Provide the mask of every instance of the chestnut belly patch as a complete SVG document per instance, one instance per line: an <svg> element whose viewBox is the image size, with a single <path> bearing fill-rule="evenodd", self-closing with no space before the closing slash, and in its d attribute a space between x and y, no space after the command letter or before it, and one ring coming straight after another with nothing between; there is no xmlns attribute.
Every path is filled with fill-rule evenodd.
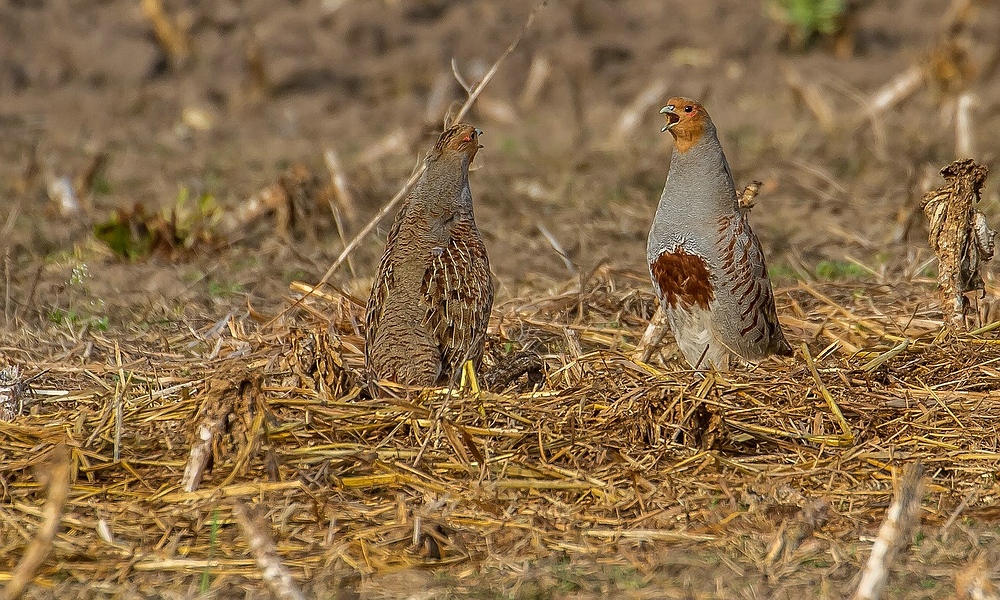
<svg viewBox="0 0 1000 600"><path fill-rule="evenodd" d="M707 263L702 257L687 252L680 246L671 251L662 252L650 265L651 276L658 288L660 298L664 306L672 308L680 307L684 308L697 307L707 309L714 296Z"/></svg>

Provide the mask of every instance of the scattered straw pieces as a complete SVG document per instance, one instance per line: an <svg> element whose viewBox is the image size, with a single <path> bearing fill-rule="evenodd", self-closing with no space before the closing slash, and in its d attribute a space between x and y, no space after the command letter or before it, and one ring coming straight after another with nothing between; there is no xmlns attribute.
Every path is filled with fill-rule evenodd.
<svg viewBox="0 0 1000 600"><path fill-rule="evenodd" d="M830 440L833 445L840 446L849 446L853 445L855 438L850 425L847 421L842 411L822 380L816 368L815 363L810 354L807 345L801 344L802 352L817 388L819 394L823 397L834 416L835 420L841 431L841 435Z"/></svg>
<svg viewBox="0 0 1000 600"><path fill-rule="evenodd" d="M30 413L0 424L0 533L14 545L0 560L0 582L11 572L44 512L47 491L29 476L41 455L64 440L71 449L71 482L60 532L37 578L41 583L71 579L115 583L125 577L139 585L194 584L206 571L215 585L251 588L263 577L227 509L234 500L267 507L270 533L282 565L307 596L324 596L318 585L343 576L376 578L396 570L460 564L474 578L488 571L502 587L516 578L517 564L563 556L630 566L674 550L731 561L749 578L766 586L786 586L816 554L834 554L843 586L863 563L845 550L857 544L859 527L879 522L892 496L889 478L900 463L921 460L928 468L926 519L943 530L952 518L951 549L972 529L988 541L997 499L990 483L999 460L995 425L1000 416L1000 392L995 389L1000 353L995 331L939 336L944 324L929 282L904 282L876 294L867 286L811 283L776 290L776 300L790 339L807 342L808 358L699 378L669 350L642 365L630 356L655 302L645 273L602 266L584 281L575 276L542 293L498 305L490 329L498 354L487 356L486 368L530 350L524 364L545 366L537 391L521 384L476 393L463 389L415 392L386 386L367 398L353 376L363 365L362 307L338 294L313 294L276 322L241 314L170 335L171 353L156 353L160 331L92 337L98 362L68 363L60 340L28 344L10 337L4 345L27 348L17 359L23 373L48 370ZM208 445L198 433L209 415L209 400L233 404L225 430ZM197 442L214 462L190 493L180 484ZM248 349L238 359L205 352L219 339ZM121 407L120 458L114 459L116 393ZM848 341L864 355L829 342L826 335ZM870 371L861 369L877 357L882 361Z"/></svg>

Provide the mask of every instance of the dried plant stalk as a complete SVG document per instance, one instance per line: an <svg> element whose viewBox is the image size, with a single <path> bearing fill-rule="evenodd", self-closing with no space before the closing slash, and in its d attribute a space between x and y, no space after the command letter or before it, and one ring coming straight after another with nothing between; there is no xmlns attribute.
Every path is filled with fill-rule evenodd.
<svg viewBox="0 0 1000 600"><path fill-rule="evenodd" d="M970 159L956 161L941 170L941 175L947 180L945 185L924 195L921 205L929 221L929 243L939 259L938 279L945 305L946 316L953 326L964 329L968 300L965 294L969 292L984 293L984 284L980 271L980 263L993 257L995 231L989 228L984 215L974 207L981 199L981 191L989 170Z"/></svg>
<svg viewBox="0 0 1000 600"><path fill-rule="evenodd" d="M973 133L974 122L972 113L977 101L976 96L969 92L965 92L961 94L956 102L956 112L955 116L956 126L956 155L962 157L971 157L975 155L975 143Z"/></svg>
<svg viewBox="0 0 1000 600"><path fill-rule="evenodd" d="M1 600L13 600L20 597L34 578L38 570L51 552L53 541L58 531L70 488L70 457L67 447L62 443L51 450L45 465L39 467L35 477L48 486L48 496L42 511L43 520L21 559L13 571L10 580L0 595Z"/></svg>
<svg viewBox="0 0 1000 600"><path fill-rule="evenodd" d="M924 83L926 75L924 67L917 65L913 65L892 79L872 95L868 103L868 109L873 114L879 114L883 112L904 99L915 91Z"/></svg>
<svg viewBox="0 0 1000 600"><path fill-rule="evenodd" d="M523 109L529 110L534 107L538 97L552 71L552 65L550 60L544 55L536 54L529 69L519 101L519 105Z"/></svg>
<svg viewBox="0 0 1000 600"><path fill-rule="evenodd" d="M818 85L805 79L802 75L787 67L783 72L787 84L798 96L806 107L813 115L823 130L828 132L833 131L837 122L833 108L823 95Z"/></svg>
<svg viewBox="0 0 1000 600"><path fill-rule="evenodd" d="M273 84L269 75L264 59L260 42L254 30L248 37L244 46L244 57L248 75L248 87L251 94L259 96L263 96L269 93L273 88Z"/></svg>
<svg viewBox="0 0 1000 600"><path fill-rule="evenodd" d="M260 571L262 578L274 596L280 600L305 600L305 596L298 587L277 552L273 538L268 531L242 502L236 501L233 511L237 521L248 543L250 552L254 559Z"/></svg>
<svg viewBox="0 0 1000 600"><path fill-rule="evenodd" d="M214 455L214 449L219 446L221 437L227 432L231 416L235 408L235 395L228 388L230 382L223 381L210 383L206 401L201 408L201 414L194 431L194 437L181 484L185 492L192 492L197 490L207 466ZM213 393L211 388L222 384L223 390Z"/></svg>
<svg viewBox="0 0 1000 600"><path fill-rule="evenodd" d="M876 600L880 595L888 578L888 570L900 551L908 545L912 531L919 521L920 504L923 493L923 466L918 460L905 467L897 492L882 524L865 567L857 590L853 597L854 600Z"/></svg>
<svg viewBox="0 0 1000 600"><path fill-rule="evenodd" d="M643 363L648 362L668 331L669 327L666 315L660 306L658 306L651 319L640 341L637 345L633 355L636 360Z"/></svg>
<svg viewBox="0 0 1000 600"><path fill-rule="evenodd" d="M333 188L333 197L344 217L349 222L353 222L356 218L356 208L353 197L348 187L347 180L344 169L338 156L333 148L327 148L324 153L324 160L331 177L331 181Z"/></svg>

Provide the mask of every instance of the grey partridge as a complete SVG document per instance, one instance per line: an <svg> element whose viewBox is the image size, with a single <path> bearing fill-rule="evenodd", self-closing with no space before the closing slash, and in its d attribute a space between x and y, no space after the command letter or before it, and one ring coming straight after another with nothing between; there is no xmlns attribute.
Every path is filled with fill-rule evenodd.
<svg viewBox="0 0 1000 600"><path fill-rule="evenodd" d="M444 131L425 159L425 170L402 205L388 234L385 251L377 270L366 312L366 369L371 381L386 379L405 385L426 387L446 383L454 378L468 359L478 368L482 356L494 294L487 252L474 220L473 201L469 185L469 167L479 148L480 130L466 124L457 124Z"/></svg>
<svg viewBox="0 0 1000 600"><path fill-rule="evenodd" d="M791 355L791 349L777 320L773 292L760 242L751 229L747 212L739 206L731 172L710 116L702 105L686 98L673 97L661 111L668 122L662 130L671 132L675 142L666 181L648 237L647 258L653 285L682 354L693 368L730 369L731 362L752 363L772 354Z"/></svg>

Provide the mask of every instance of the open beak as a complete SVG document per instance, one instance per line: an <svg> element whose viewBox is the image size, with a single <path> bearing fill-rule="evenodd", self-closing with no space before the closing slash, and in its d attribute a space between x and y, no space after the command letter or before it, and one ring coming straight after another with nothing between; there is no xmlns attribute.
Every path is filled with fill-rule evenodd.
<svg viewBox="0 0 1000 600"><path fill-rule="evenodd" d="M666 125L661 128L661 132L666 132L679 122L680 118L678 114L674 111L672 106L668 105L661 108L660 113L666 116Z"/></svg>
<svg viewBox="0 0 1000 600"><path fill-rule="evenodd" d="M478 128L474 128L475 133L477 137L477 138L483 134L482 130ZM478 145L478 148L484 148L484 146L482 145Z"/></svg>

